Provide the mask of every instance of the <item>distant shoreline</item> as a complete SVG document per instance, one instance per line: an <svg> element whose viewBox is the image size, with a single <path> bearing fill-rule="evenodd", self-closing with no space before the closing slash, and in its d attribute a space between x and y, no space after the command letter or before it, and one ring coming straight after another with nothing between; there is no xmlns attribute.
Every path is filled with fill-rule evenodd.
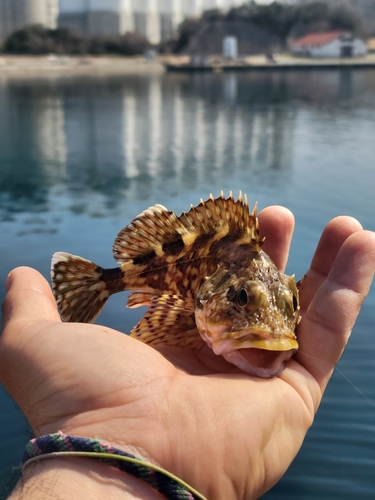
<svg viewBox="0 0 375 500"><path fill-rule="evenodd" d="M246 57L232 61L221 58L210 58L204 61L200 58L196 59L191 63L171 62L165 61L167 71L176 72L213 72L246 71L261 71L310 70L351 69L375 69L375 54L370 54L364 57L352 58L312 58L294 57L288 54L276 55L276 60L270 61L263 55Z"/></svg>
<svg viewBox="0 0 375 500"><path fill-rule="evenodd" d="M147 73L160 74L164 72L163 62L156 60L147 61L142 57L111 57L101 56L97 57L89 56L70 56L60 55L34 56L16 55L0 55L0 77L16 76L31 77L65 76L90 75L98 76L128 74L142 74Z"/></svg>
<svg viewBox="0 0 375 500"><path fill-rule="evenodd" d="M321 63L316 61L313 63L290 63L251 64L215 64L201 65L187 64L183 65L173 64L166 64L166 70L170 72L214 72L218 73L223 72L234 72L238 71L242 72L251 71L289 71L312 70L355 69L375 69L375 62L368 63L358 62L327 62Z"/></svg>
<svg viewBox="0 0 375 500"><path fill-rule="evenodd" d="M244 58L242 65L217 63L214 58L210 59L208 65L188 65L190 59L186 56L160 56L148 62L144 57L90 56L65 56L49 55L45 56L5 55L0 55L0 78L12 76L36 78L67 76L85 76L132 75L150 74L159 75L164 73L167 65L170 69L180 71L220 71L237 70L308 69L375 68L375 54L370 54L363 58L349 59L322 59L296 58L286 54L279 57L277 63L269 63L264 55L251 56Z"/></svg>

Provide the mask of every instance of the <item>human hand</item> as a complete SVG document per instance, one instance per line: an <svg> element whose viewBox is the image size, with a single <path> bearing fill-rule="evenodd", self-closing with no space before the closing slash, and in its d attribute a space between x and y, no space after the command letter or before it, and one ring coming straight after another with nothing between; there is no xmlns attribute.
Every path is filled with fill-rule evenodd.
<svg viewBox="0 0 375 500"><path fill-rule="evenodd" d="M61 323L49 285L36 271L29 268L16 268L7 279L7 294L3 307L3 332L0 342L0 379L21 408L37 436L60 430L67 434L98 438L141 457L168 470L192 485L209 499L244 499L257 498L274 484L287 469L300 447L320 402L324 389L345 346L363 300L368 292L375 269L375 234L362 229L358 222L348 217L340 217L328 223L317 248L311 267L301 285L300 295L303 318L298 328L299 351L279 376L268 381L246 375L207 348L201 351L166 348L158 351L134 339L103 326L72 323ZM264 248L282 271L285 267L294 224L291 213L280 207L269 207L259 214L261 232L266 238Z"/></svg>

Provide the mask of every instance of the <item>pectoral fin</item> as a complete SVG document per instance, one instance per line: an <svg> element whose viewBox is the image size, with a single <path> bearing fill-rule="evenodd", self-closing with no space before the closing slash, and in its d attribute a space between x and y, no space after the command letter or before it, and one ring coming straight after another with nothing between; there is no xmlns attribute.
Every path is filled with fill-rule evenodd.
<svg viewBox="0 0 375 500"><path fill-rule="evenodd" d="M150 306L151 304L152 299L156 299L161 296L158 293L146 291L134 291L129 294L127 302L127 307L130 308L135 308L143 306Z"/></svg>
<svg viewBox="0 0 375 500"><path fill-rule="evenodd" d="M200 335L196 326L194 312L194 302L174 295L152 296L149 301L149 308L144 316L132 330L131 336L151 345L178 346L199 349L205 345Z"/></svg>

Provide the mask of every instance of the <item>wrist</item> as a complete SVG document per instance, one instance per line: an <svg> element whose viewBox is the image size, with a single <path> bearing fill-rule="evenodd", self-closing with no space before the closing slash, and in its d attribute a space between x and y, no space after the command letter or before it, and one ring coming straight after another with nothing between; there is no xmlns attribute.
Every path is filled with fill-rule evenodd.
<svg viewBox="0 0 375 500"><path fill-rule="evenodd" d="M137 499L158 500L165 500L165 497L138 478L96 460L84 457L56 457L35 462L24 469L20 480L9 500L17 500L26 498L30 500L41 500L53 498L57 500L72 500L86 498L93 500L105 498L111 498L111 500Z"/></svg>

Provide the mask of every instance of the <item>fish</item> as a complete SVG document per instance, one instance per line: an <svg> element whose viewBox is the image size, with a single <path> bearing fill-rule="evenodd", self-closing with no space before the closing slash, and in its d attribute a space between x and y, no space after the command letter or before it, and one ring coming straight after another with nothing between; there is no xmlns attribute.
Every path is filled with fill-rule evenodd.
<svg viewBox="0 0 375 500"><path fill-rule="evenodd" d="M244 372L260 378L270 378L278 375L298 348L296 328L300 320L299 296L295 278L280 272L272 260L262 249L264 239L260 238L256 204L250 213L247 197L240 192L236 201L231 191L227 198L222 191L216 199L211 195L179 216L159 203L145 210L119 232L113 245L113 255L119 266L107 269L81 257L64 252L57 252L52 256L51 270L52 288L62 320L70 322L94 322L111 295L123 291L130 291L127 307L147 306L146 312L129 335L153 347L170 346L199 350L208 345L216 355L220 356Z"/></svg>

